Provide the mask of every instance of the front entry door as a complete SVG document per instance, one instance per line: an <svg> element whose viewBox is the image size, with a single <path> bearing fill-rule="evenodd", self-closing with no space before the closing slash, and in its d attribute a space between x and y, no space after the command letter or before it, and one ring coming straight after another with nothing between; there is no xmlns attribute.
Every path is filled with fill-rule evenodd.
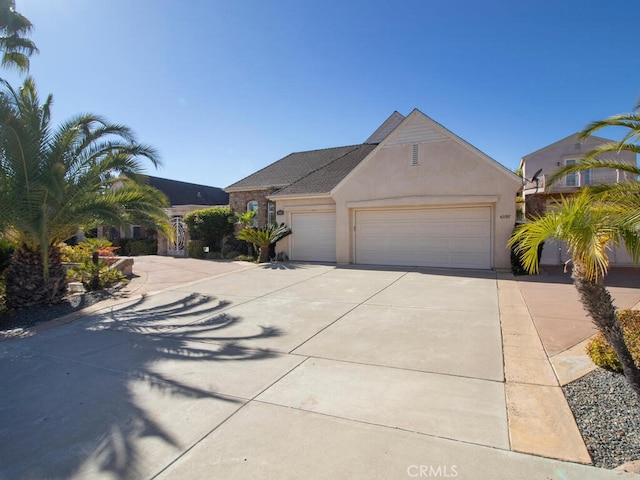
<svg viewBox="0 0 640 480"><path fill-rule="evenodd" d="M171 219L171 224L174 236L173 240L169 239L168 242L167 254L173 256L186 256L186 225L180 216L176 216Z"/></svg>

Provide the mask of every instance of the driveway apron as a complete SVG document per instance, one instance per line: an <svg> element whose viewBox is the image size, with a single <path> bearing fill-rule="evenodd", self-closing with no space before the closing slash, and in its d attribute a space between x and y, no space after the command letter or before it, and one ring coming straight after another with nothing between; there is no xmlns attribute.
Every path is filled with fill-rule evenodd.
<svg viewBox="0 0 640 480"><path fill-rule="evenodd" d="M462 478L557 478L612 478L607 471L511 452L506 412L502 346L495 273L398 268L349 268L311 264L268 264L224 273L133 298L87 315L74 322L0 343L0 478L213 478L228 479L341 478L415 478L435 475Z"/></svg>

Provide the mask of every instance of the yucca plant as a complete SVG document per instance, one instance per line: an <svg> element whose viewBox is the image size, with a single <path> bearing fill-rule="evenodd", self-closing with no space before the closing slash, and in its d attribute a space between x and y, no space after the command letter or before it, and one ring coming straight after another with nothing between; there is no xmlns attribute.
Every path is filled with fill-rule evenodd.
<svg viewBox="0 0 640 480"><path fill-rule="evenodd" d="M253 244L259 249L259 262L264 263L269 261L269 246L292 233L292 229L283 223L279 225L276 224L264 227L259 229L247 227L243 228L236 236L239 240L243 240Z"/></svg>

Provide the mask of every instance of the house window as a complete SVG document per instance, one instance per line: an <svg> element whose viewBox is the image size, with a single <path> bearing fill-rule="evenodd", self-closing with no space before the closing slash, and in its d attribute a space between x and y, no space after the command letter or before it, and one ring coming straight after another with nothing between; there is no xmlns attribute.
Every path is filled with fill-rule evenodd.
<svg viewBox="0 0 640 480"><path fill-rule="evenodd" d="M256 216L254 218L252 225L253 227L257 227L258 225L257 213L258 211L258 202L254 200L253 200L247 203L247 212L256 212Z"/></svg>
<svg viewBox="0 0 640 480"><path fill-rule="evenodd" d="M583 171L583 180L582 184L585 185L590 185L592 184L592 180L591 169L590 169Z"/></svg>
<svg viewBox="0 0 640 480"><path fill-rule="evenodd" d="M137 239L141 238L141 227L138 225L133 225L132 228L132 238Z"/></svg>
<svg viewBox="0 0 640 480"><path fill-rule="evenodd" d="M276 206L274 202L268 202L268 215L267 224L270 225L276 224Z"/></svg>
<svg viewBox="0 0 640 480"><path fill-rule="evenodd" d="M570 187L575 187L579 186L578 181L578 173L570 173L565 176L565 186ZM564 162L565 166L571 165L575 165L578 161L575 159L566 159Z"/></svg>

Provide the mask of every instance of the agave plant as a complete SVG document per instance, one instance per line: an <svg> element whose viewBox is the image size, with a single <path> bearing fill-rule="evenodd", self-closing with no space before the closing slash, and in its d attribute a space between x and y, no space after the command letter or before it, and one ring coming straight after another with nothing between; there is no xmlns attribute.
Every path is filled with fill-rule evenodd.
<svg viewBox="0 0 640 480"><path fill-rule="evenodd" d="M264 263L269 261L269 246L292 233L292 229L283 223L279 225L276 224L264 227L259 229L247 227L242 229L236 236L239 240L243 240L253 244L258 247L260 252L259 259L259 263Z"/></svg>

